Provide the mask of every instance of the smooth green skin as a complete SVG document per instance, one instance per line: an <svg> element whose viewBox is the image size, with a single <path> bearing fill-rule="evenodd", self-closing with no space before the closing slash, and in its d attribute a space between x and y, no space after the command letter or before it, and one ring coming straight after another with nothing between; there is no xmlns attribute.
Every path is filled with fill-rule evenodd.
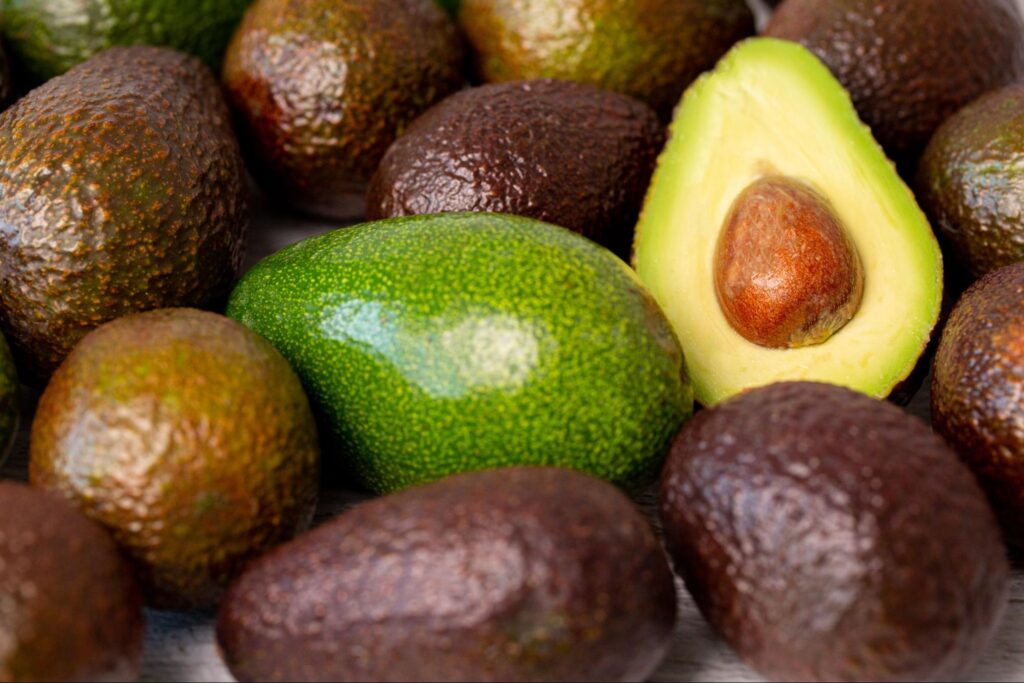
<svg viewBox="0 0 1024 683"><path fill-rule="evenodd" d="M630 269L608 251L567 230L525 218L494 214L452 214L400 218L343 229L302 242L265 259L244 277L231 297L227 314L270 340L294 366L314 403L328 423L361 483L377 493L389 492L461 472L513 465L557 465L579 469L633 490L654 480L673 435L692 412L693 399L678 343L660 309Z"/></svg>
<svg viewBox="0 0 1024 683"><path fill-rule="evenodd" d="M99 52L115 45L146 44L173 47L197 56L214 69L218 69L225 49L234 29L251 0L2 0L2 25L3 37L14 58L32 80L39 83L61 74Z"/></svg>
<svg viewBox="0 0 1024 683"><path fill-rule="evenodd" d="M14 361L9 347L5 339L0 335L0 465L9 454L18 427L20 415L19 396L19 381Z"/></svg>

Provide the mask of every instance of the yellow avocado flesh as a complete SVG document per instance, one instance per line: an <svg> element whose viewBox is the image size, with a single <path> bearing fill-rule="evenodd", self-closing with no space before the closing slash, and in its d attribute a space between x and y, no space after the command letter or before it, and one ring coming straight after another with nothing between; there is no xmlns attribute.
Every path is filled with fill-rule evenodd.
<svg viewBox="0 0 1024 683"><path fill-rule="evenodd" d="M815 56L795 43L757 37L737 45L714 70L693 84L677 110L670 141L660 159L638 227L634 253L635 269L662 306L679 337L699 402L711 406L747 389L782 381L809 380L839 384L882 399L914 371L941 313L942 256L927 219L866 126L859 119L847 93ZM850 322L822 344L796 349L768 349L747 340L731 327L719 305L714 285L714 258L719 236L734 201L755 179L780 174L806 183L828 198L864 262L865 286L862 304Z"/></svg>

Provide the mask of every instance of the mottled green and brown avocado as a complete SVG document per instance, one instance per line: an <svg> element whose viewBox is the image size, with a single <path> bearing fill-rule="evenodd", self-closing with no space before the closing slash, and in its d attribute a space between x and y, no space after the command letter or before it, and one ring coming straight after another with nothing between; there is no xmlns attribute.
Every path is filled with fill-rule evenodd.
<svg viewBox="0 0 1024 683"><path fill-rule="evenodd" d="M0 492L0 553L0 681L137 681L140 674L144 631L141 594L129 566L106 531L60 500L22 484L2 482Z"/></svg>
<svg viewBox="0 0 1024 683"><path fill-rule="evenodd" d="M860 115L889 154L907 173L912 170L932 134L944 120L984 92L1019 80L1024 74L1024 21L1015 0L786 0L774 14L764 33L769 36L801 42L819 56L849 91Z"/></svg>
<svg viewBox="0 0 1024 683"><path fill-rule="evenodd" d="M304 212L342 219L362 216L366 185L391 143L421 112L464 85L462 43L454 22L434 0L256 0L228 48L222 77L255 173L272 195Z"/></svg>
<svg viewBox="0 0 1024 683"><path fill-rule="evenodd" d="M249 217L244 167L227 110L213 75L196 59L163 47L113 48L35 90L0 116L0 323L26 374L48 376L83 336L102 323L133 312L171 306L210 306L222 302L240 269Z"/></svg>
<svg viewBox="0 0 1024 683"><path fill-rule="evenodd" d="M666 121L687 86L720 58L735 42L754 34L754 17L744 0L510 0L461 0L458 19L474 51L477 72L485 81L510 81L540 78L553 78L587 83L630 95L650 104Z"/></svg>
<svg viewBox="0 0 1024 683"><path fill-rule="evenodd" d="M227 663L238 680L575 681L645 681L668 652L676 614L674 581L660 544L650 526L628 498L608 484L576 472L552 468L515 468L462 475L366 503L253 563L229 591L221 607L216 633Z"/></svg>
<svg viewBox="0 0 1024 683"><path fill-rule="evenodd" d="M220 315L188 309L170 309L128 316L97 329L79 344L52 379L40 401L32 431L30 469L32 483L63 495L108 529L136 564L149 604L159 607L192 608L212 606L234 574L251 558L303 530L311 520L317 495L319 455L315 422L299 382L287 362L264 339Z"/></svg>
<svg viewBox="0 0 1024 683"><path fill-rule="evenodd" d="M656 112L637 100L592 86L563 81L538 80L487 85L455 94L425 113L390 147L369 187L366 216L372 220L407 215L470 211L489 211L527 216L569 228L611 249L623 258L629 258L634 227L665 136Z"/></svg>
<svg viewBox="0 0 1024 683"><path fill-rule="evenodd" d="M981 653L998 624L1007 600L1009 568L997 520L973 477L951 449L922 422L891 405L836 386L790 382L753 390L698 415L680 434L666 464L660 491L661 515L675 564L705 616L739 654L761 673L774 680L953 680Z"/></svg>

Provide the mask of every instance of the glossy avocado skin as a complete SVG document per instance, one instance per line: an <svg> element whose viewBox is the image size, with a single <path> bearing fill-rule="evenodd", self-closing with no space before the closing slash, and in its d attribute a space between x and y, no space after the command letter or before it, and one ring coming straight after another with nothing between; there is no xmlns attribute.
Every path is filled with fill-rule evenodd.
<svg viewBox="0 0 1024 683"><path fill-rule="evenodd" d="M226 585L248 560L305 529L311 521L317 496L319 452L315 422L299 382L285 360L265 340L223 316L187 309L171 309L130 316L101 327L82 341L53 378L40 401L32 431L30 477L33 484L57 492L107 528L136 565L149 605L160 608L188 609L213 607Z"/></svg>
<svg viewBox="0 0 1024 683"><path fill-rule="evenodd" d="M962 297L951 314L940 342L935 362L932 389L933 425L958 451L978 477L1001 517L1007 536L1018 546L1024 539L1024 411L1019 398L1024 386L1024 349L1020 342L1024 316L1024 264L1018 263L992 272L973 285Z"/></svg>
<svg viewBox="0 0 1024 683"><path fill-rule="evenodd" d="M228 592L219 615L217 637L232 672L239 680L578 681L645 681L668 652L676 614L675 586L664 553L647 521L624 495L608 484L570 470L517 468L461 475L366 503L255 562Z"/></svg>
<svg viewBox="0 0 1024 683"><path fill-rule="evenodd" d="M918 194L949 254L956 265L955 275L962 281L970 282L1004 266L1024 260L1024 105L1024 85L1012 85L984 96L956 114L940 127L926 149L918 173Z"/></svg>
<svg viewBox="0 0 1024 683"><path fill-rule="evenodd" d="M774 14L764 34L802 43L820 57L849 91L862 118L871 128L876 138L905 173L911 172L932 134L944 120L983 93L1024 77L1024 21L1015 0L787 0Z"/></svg>
<svg viewBox="0 0 1024 683"><path fill-rule="evenodd" d="M390 147L370 185L366 216L372 220L408 215L466 211L487 211L522 215L563 226L605 245L621 257L629 258L635 224L666 135L655 112L637 100L594 87L565 81L539 80L488 85L455 94L423 115Z"/></svg>
<svg viewBox="0 0 1024 683"><path fill-rule="evenodd" d="M0 116L0 323L25 373L46 378L84 335L102 323L133 312L177 305L203 307L217 305L228 294L240 268L249 218L244 166L216 80L196 59L165 48L133 47L111 49L30 93Z"/></svg>
<svg viewBox="0 0 1024 683"><path fill-rule="evenodd" d="M256 0L229 46L222 77L252 169L271 195L305 213L348 220L363 214L366 185L391 143L418 115L463 85L463 46L453 20L432 0Z"/></svg>
<svg viewBox="0 0 1024 683"><path fill-rule="evenodd" d="M513 465L558 465L577 468L633 489L653 481L672 437L692 410L692 394L677 341L662 313L630 269L610 253L569 231L525 218L495 214L452 214L398 218L340 230L307 240L267 258L244 277L230 299L227 314L270 340L295 367L313 402L331 428L340 451L363 485L381 494L463 471Z"/></svg>
<svg viewBox="0 0 1024 683"><path fill-rule="evenodd" d="M116 46L142 44L171 47L197 56L213 69L219 68L222 55L234 29L251 0L77 0L73 2L53 2L49 0L2 0L3 19L2 28L3 36L18 64L34 83L41 83L64 72L104 50Z"/></svg>
<svg viewBox="0 0 1024 683"><path fill-rule="evenodd" d="M458 17L472 47L477 72L486 82L552 78L587 83L630 95L650 104L667 121L686 87L738 41L754 34L754 16L743 0L562 0L462 0Z"/></svg>
<svg viewBox="0 0 1024 683"><path fill-rule="evenodd" d="M680 434L667 461L661 484L661 516L676 566L707 619L750 664L771 680L949 680L961 673L981 652L1000 620L1007 598L1009 566L996 519L970 472L930 429L898 408L840 387L792 382L754 390L698 415Z"/></svg>
<svg viewBox="0 0 1024 683"><path fill-rule="evenodd" d="M0 637L5 645L0 660L0 679L24 681L137 681L141 670L144 629L141 595L129 566L107 533L62 501L19 483L1 482L0 487L0 506L10 514L0 515L0 562L4 568L0 580Z"/></svg>

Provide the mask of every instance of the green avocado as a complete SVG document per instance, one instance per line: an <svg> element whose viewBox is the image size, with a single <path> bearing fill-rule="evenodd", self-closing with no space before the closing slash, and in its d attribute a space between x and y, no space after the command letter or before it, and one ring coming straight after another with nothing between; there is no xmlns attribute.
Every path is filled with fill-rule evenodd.
<svg viewBox="0 0 1024 683"><path fill-rule="evenodd" d="M709 406L749 388L786 380L816 380L843 385L883 398L911 376L928 344L942 306L942 254L923 212L856 113L847 94L818 58L796 43L763 38L744 42L688 91L678 109L668 144L660 160L636 232L634 260L637 271L661 305L679 337L699 402Z"/></svg>
<svg viewBox="0 0 1024 683"><path fill-rule="evenodd" d="M632 489L651 483L672 437L692 411L692 395L678 344L661 310L627 266L609 252L573 232L530 219L498 214L470 213L397 218L340 230L307 240L267 258L244 277L230 298L228 314L273 342L296 369L361 483L375 492L389 492L463 471L524 464L571 466Z"/></svg>
<svg viewBox="0 0 1024 683"><path fill-rule="evenodd" d="M49 0L2 0L2 33L14 58L34 82L40 83L58 75L110 47L139 44L172 47L197 56L213 69L218 69L224 51L235 27L252 0L76 0L56 2Z"/></svg>

